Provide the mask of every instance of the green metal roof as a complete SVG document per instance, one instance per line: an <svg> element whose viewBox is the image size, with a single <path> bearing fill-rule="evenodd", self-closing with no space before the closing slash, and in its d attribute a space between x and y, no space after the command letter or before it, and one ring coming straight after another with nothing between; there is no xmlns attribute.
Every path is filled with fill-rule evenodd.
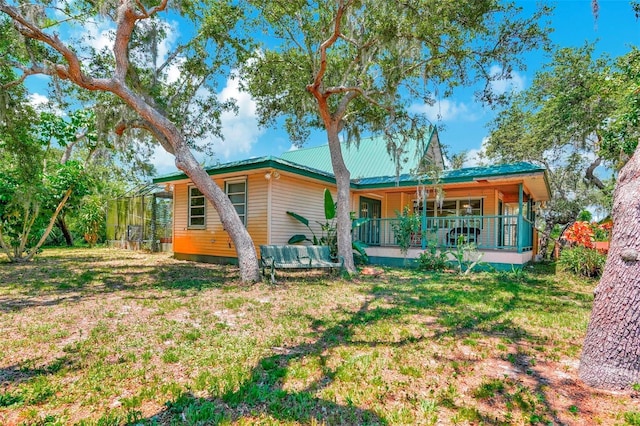
<svg viewBox="0 0 640 426"><path fill-rule="evenodd" d="M205 171L210 175L215 175L245 171L266 168L272 168L283 171L287 171L301 175L310 177L327 182L335 183L335 179L332 173L327 172L291 162L280 158L269 156L265 156L226 163L222 163L210 166L205 166ZM178 172L157 177L153 179L153 183L160 183L188 179L188 176L182 172Z"/></svg>
<svg viewBox="0 0 640 426"><path fill-rule="evenodd" d="M214 175L246 171L264 168L272 168L314 178L325 182L336 183L333 173L298 164L281 158L267 156L219 164L204 168L209 175ZM465 168L461 169L443 171L441 178L441 183L460 183L492 178L535 173L544 173L546 178L545 169L531 163L519 162L520 163ZM352 180L351 186L355 189L382 188L397 186L414 186L419 183L430 184L430 179L423 179L419 181L415 175L407 173L396 177L394 173L386 176L377 176ZM160 183L188 179L184 173L180 172L154 178L153 183Z"/></svg>
<svg viewBox="0 0 640 426"><path fill-rule="evenodd" d="M434 138L437 142L437 133L434 127L430 133L427 145L421 149L416 140L409 140L399 162L400 173L396 173L396 164L387 149L387 144L383 136L377 136L361 139L359 144L350 144L342 143L342 153L346 167L350 172L352 180L382 176L393 176L407 174L416 169L419 162L428 150ZM281 155L282 159L329 173L333 173L328 144L316 147L299 149L286 152ZM439 141L436 149L440 150Z"/></svg>
<svg viewBox="0 0 640 426"><path fill-rule="evenodd" d="M444 184L469 182L477 180L487 179L517 175L524 175L534 173L545 173L545 169L539 166L526 162L519 162L519 163L472 167L453 170L443 170L440 182ZM352 181L355 187L360 188L379 188L388 187L398 183L398 186L413 186L419 183L428 184L432 181L428 178L418 180L416 176L412 174L405 174L396 178L396 176L381 176L362 179L357 179Z"/></svg>
<svg viewBox="0 0 640 426"><path fill-rule="evenodd" d="M454 170L447 170L443 171L440 180L440 184L449 184L470 182L515 176L534 176L542 177L542 186L538 190L536 198L542 200L548 200L551 193L547 174L545 168L526 162L520 162L511 164L502 164L490 166L472 167ZM419 184L429 185L433 181L428 178L418 180L416 176L412 174L406 174L398 177L392 176L385 176L354 180L351 186L355 189L380 189L389 188L394 186L405 187L414 187Z"/></svg>
<svg viewBox="0 0 640 426"><path fill-rule="evenodd" d="M421 155L418 151L418 143L413 140L405 150L398 175L394 163L387 150L385 140L381 137L363 138L358 146L342 144L345 163L351 174L351 187L355 189L368 189L387 188L397 186L412 186L432 183L428 178L420 179L410 172L417 166L420 159L425 156L438 162L443 160L437 132L434 128L429 138L429 142ZM256 169L271 168L313 178L324 182L335 183L328 145L286 152L280 158L271 156L254 158L204 167L208 175L216 175L243 172ZM545 169L532 163L520 162L518 163L466 168L453 170L444 170L440 178L442 184L471 182L477 180L532 174L543 174L548 195L550 191ZM160 183L188 179L184 173L178 172L153 179L153 183Z"/></svg>

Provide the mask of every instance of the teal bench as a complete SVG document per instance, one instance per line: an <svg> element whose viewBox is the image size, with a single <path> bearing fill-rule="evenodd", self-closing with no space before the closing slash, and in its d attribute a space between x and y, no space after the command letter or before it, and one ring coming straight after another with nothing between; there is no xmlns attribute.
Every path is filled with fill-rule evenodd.
<svg viewBox="0 0 640 426"><path fill-rule="evenodd" d="M326 268L343 268L343 261L336 262L331 258L329 246L307 245L260 245L261 262L262 274L265 275L265 270L269 268L271 276L271 281L275 283L275 269L303 269Z"/></svg>

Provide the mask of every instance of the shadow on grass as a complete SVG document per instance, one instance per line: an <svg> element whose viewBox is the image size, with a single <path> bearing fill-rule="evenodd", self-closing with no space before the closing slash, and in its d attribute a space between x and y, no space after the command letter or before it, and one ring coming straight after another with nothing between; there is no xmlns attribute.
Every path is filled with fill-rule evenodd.
<svg viewBox="0 0 640 426"><path fill-rule="evenodd" d="M440 292L432 292L424 293L417 302L412 292L391 291L398 305L410 304L439 311L438 322L443 328L435 332L434 338L450 337L460 342L474 334L505 339L513 343L517 351L508 356L514 370L522 377L527 377L534 382L533 394L528 401L521 394L524 388L519 382L513 386L516 390L511 394L505 391L502 396L506 407L516 405L523 413L527 414L531 424L551 422L556 425L566 423L558 415L558 411L549 401L551 378L544 375L526 353L521 351L522 346L543 345L548 342L548 336L531 333L511 320L502 317L516 311L526 311L535 312L553 317L580 306L589 306L593 299L590 293L572 292L551 283L542 277L548 277L553 266L546 265L541 270L524 278L511 280L508 274L492 274L493 281L483 280L481 285L476 285L472 282L460 289L451 289ZM493 416L451 404L450 408L466 410L470 421L486 424L509 424ZM583 411L582 406L585 400L578 394L573 403L579 412ZM477 306L480 301L485 301L485 307ZM538 405L543 407L537 410Z"/></svg>
<svg viewBox="0 0 640 426"><path fill-rule="evenodd" d="M78 360L68 354L55 359L46 365L40 366L32 366L33 362L29 361L0 368L0 389L9 384L18 384L27 382L35 378L54 374L64 369L69 370L74 370L78 368Z"/></svg>
<svg viewBox="0 0 640 426"><path fill-rule="evenodd" d="M291 363L309 356L314 356L324 359L326 350L339 347L360 344L353 341L354 327L398 315L402 310L369 309L375 297L365 301L357 312L334 325L322 330L323 321L315 321L313 327L317 337L314 342L290 347L272 348L273 355L262 358L253 369L248 380L244 381L237 389L219 392L211 398L198 398L190 393L185 393L176 399L166 403L166 409L147 419L136 419L137 422L161 422L162 424L183 421L189 424L216 424L245 417L254 418L265 415L277 420L307 423L317 422L334 425L386 425L387 421L371 410L363 409L350 403L342 404L315 396L317 392L334 381L337 373L322 362L322 375L300 392L284 389L284 379L290 367ZM398 344L415 343L415 340L408 339L403 342L394 342ZM385 345L389 342L379 342L378 345Z"/></svg>
<svg viewBox="0 0 640 426"><path fill-rule="evenodd" d="M345 398L332 400L318 396L320 391L335 382L340 367L329 367L326 362L326 352L335 348L382 347L401 347L429 339L450 338L458 342L474 334L490 337L507 338L517 346L521 342L545 343L546 336L535 335L508 317L514 311L542 310L549 315L557 315L580 304L590 303L590 298L581 293L572 293L535 275L514 281L507 275L488 275L480 282L447 275L425 277L416 273L408 273L398 279L390 278L385 282L372 279L363 283L369 289L362 295L365 299L356 312L339 307L333 313L345 318L336 322L329 317L308 317L312 342L290 347L271 348L271 353L258 361L253 367L246 380L231 389L210 388L210 398L200 398L188 392L166 403L166 409L146 419L136 419L135 423L163 423L214 424L241 419L259 419L264 415L279 420L305 423L348 424L386 424L390 422L383 414L354 405ZM31 306L48 306L58 303L74 302L84 297L98 296L118 291L132 291L130 298L139 294L156 298L161 296L136 292L148 289L169 290L167 297L172 297L174 291L199 291L237 282L236 269L193 263L173 263L169 265L128 267L120 269L98 259L89 261L93 268L78 272L77 263L62 264L50 282L46 280L47 272L35 270L34 276L26 276L23 268L7 273L0 271L1 277L25 278L26 292L33 291L41 295L40 299L25 299L24 295L9 295L0 301L0 310L13 310ZM358 328L425 312L436 320L432 323L424 323L425 335L418 337L362 340L356 337ZM301 390L290 390L285 385L285 378L295 362L303 360L308 357L320 358L321 374ZM536 381L543 414L556 423L562 423L545 396L549 381L517 353L513 368ZM280 286L316 286L320 292L330 279L323 275L299 284L294 280L282 280ZM20 377L21 366L10 366L4 374L22 380L48 372L28 371ZM477 412L473 416L486 424L503 424L489 415ZM466 408L451 403L451 409L462 410ZM23 305L11 304L22 299Z"/></svg>
<svg viewBox="0 0 640 426"><path fill-rule="evenodd" d="M312 343L273 349L274 354L263 358L254 366L249 378L231 391L213 391L211 398L199 398L188 392L166 403L166 409L142 421L168 423L183 420L190 424L200 422L214 424L246 418L254 420L267 416L276 420L309 423L317 422L329 424L386 424L390 421L381 414L346 403L342 404L318 397L318 393L335 381L340 367L329 367L326 362L327 352L337 348L388 347L401 347L444 336L461 340L473 333L497 337L507 337L513 341L541 339L511 322L500 318L506 313L518 309L528 309L543 282L531 279L526 283L490 283L486 286L469 284L468 288L456 290L442 286L436 289L431 285L413 281L398 285L372 285L359 309L355 312L342 309L339 314L347 317L337 323L321 318L308 317L314 338ZM364 340L356 338L356 329L385 321L399 319L406 315L418 314L425 311L438 313L436 319L437 325L432 336ZM311 356L320 360L321 375L303 389L296 391L285 389L284 382L293 363ZM463 412L469 411L472 418L485 424L506 424L489 413L481 413L451 402L449 408ZM536 409L555 423L561 423L554 410L545 398L541 398L542 409ZM558 299L567 295L565 291L544 284L544 290ZM531 376L539 383L535 390L542 395L548 381L538 374ZM525 374L531 375L526 366L515 365ZM557 306L548 306L552 310L561 310L563 301ZM522 412L535 409L523 405ZM324 285L320 278L317 283L304 285Z"/></svg>
<svg viewBox="0 0 640 426"><path fill-rule="evenodd" d="M131 292L130 297L152 290L187 291L199 291L221 287L228 284L235 285L238 278L237 269L232 267L171 260L161 265L138 265L109 259L99 255L93 256L88 255L72 256L59 255L36 258L33 262L23 263L4 263L0 269L0 312L9 312L36 307L45 307L78 302L84 299L123 291Z"/></svg>

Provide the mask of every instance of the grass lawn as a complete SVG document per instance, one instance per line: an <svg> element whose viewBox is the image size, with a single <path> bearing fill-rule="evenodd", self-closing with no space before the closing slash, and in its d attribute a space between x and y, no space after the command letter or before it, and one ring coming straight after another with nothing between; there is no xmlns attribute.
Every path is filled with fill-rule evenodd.
<svg viewBox="0 0 640 426"><path fill-rule="evenodd" d="M480 274L465 277L391 269L378 276L346 281L324 273L288 274L277 284L240 285L236 268L177 261L164 254L150 254L104 249L49 249L27 265L0 263L0 424L89 425L150 424L329 424L449 425L454 424L523 425L527 424L610 425L640 425L640 407L635 392L617 393L596 391L583 386L577 376L578 358L590 311L594 282L557 275L550 267L530 269L524 273Z"/></svg>

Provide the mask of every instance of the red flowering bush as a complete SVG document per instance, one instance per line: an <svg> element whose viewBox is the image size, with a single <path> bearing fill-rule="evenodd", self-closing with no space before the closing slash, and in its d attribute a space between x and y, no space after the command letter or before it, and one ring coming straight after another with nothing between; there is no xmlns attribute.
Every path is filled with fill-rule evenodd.
<svg viewBox="0 0 640 426"><path fill-rule="evenodd" d="M607 240L610 234L611 226L610 222L600 225L596 223L590 223L582 221L577 221L565 231L564 236L569 243L571 247L563 250L560 256L559 263L562 269L572 272L576 274L591 277L596 277L601 275L606 259L606 250L597 250L594 241Z"/></svg>
<svg viewBox="0 0 640 426"><path fill-rule="evenodd" d="M585 222L577 221L566 230L564 235L567 240L573 245L582 246L588 248L593 248L593 241L594 233L591 224Z"/></svg>
<svg viewBox="0 0 640 426"><path fill-rule="evenodd" d="M608 241L612 227L612 222L606 222L602 224L583 222L585 221L577 221L565 231L564 236L569 243L573 246L582 246L588 248L594 248L594 241Z"/></svg>

